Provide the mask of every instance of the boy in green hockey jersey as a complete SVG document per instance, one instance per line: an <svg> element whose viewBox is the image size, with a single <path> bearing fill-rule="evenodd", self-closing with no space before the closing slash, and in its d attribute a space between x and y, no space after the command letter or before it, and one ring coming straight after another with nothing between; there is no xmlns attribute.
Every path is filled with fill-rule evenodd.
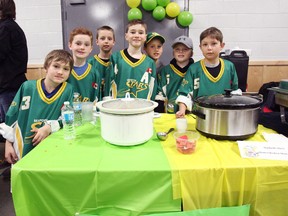
<svg viewBox="0 0 288 216"><path fill-rule="evenodd" d="M113 29L109 26L102 26L97 29L96 34L96 44L99 48L99 53L90 58L88 61L96 71L100 72L101 76L101 85L100 89L101 93L101 97L103 97L104 93L105 72L108 66L109 66L110 59L111 53L112 55L112 50L115 44L115 34ZM101 100L101 98L98 99Z"/></svg>
<svg viewBox="0 0 288 216"><path fill-rule="evenodd" d="M93 46L92 47L93 39L93 35L91 31L83 27L79 27L72 30L70 34L69 41L69 48L72 52L73 57L74 61L74 66L68 79L67 82L71 84L74 88L74 92L78 92L79 96L78 101L86 102L87 101L94 101L97 96L98 100L101 96L100 93L101 77L100 73L90 64L87 61L87 56L91 53Z"/></svg>
<svg viewBox="0 0 288 216"><path fill-rule="evenodd" d="M147 55L155 61L156 65L156 73L158 74L161 68L164 66L160 59L161 56L163 52L163 46L165 42L165 38L161 35L156 32L151 32L147 34L146 40L144 44L144 49Z"/></svg>
<svg viewBox="0 0 288 216"><path fill-rule="evenodd" d="M173 58L170 62L170 64L163 67L158 75L158 89L156 97L156 101L158 102L158 106L155 110L159 112L163 112L176 113L178 110L178 106L175 102L178 95L178 91L184 77L190 65L194 63L194 60L192 59L193 53L193 46L192 39L186 36L178 36L174 41L172 45L173 51Z"/></svg>
<svg viewBox="0 0 288 216"><path fill-rule="evenodd" d="M1 132L6 139L5 148L5 158L10 163L14 163L23 157L51 133L60 129L58 119L61 115L61 108L65 100L72 102L73 94L73 87L66 82L73 66L73 58L67 51L61 50L53 50L46 57L44 65L44 69L46 70L46 76L44 79L34 80L30 80L23 83L19 89L10 106L6 116L6 121L0 125Z"/></svg>
<svg viewBox="0 0 288 216"><path fill-rule="evenodd" d="M179 110L176 114L176 118L184 117L186 109L190 111L192 110L192 98L190 97L196 98L202 96L208 96L216 94L223 94L225 89L238 90L234 93L240 93L238 89L238 79L235 67L233 63L229 61L219 58L220 51L224 48L223 37L222 32L218 29L214 27L210 27L201 33L200 38L200 44L199 46L205 58L191 65L188 70L182 82L176 102L179 103Z"/></svg>
<svg viewBox="0 0 288 216"><path fill-rule="evenodd" d="M142 47L146 39L146 35L147 27L145 23L141 20L133 20L128 23L126 28L125 39L129 42L128 48L112 54L110 60L110 64L106 71L105 86L105 96L111 96L114 98L121 98L125 97L126 93L130 93L130 96L134 98L141 98L154 100L155 98L157 88L156 71L156 67L155 62L151 58L146 55L142 53Z"/></svg>

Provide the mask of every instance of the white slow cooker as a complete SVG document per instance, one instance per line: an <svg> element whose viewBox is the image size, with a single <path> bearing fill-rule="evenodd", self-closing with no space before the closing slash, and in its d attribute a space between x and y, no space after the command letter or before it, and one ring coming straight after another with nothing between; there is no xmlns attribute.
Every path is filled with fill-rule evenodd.
<svg viewBox="0 0 288 216"><path fill-rule="evenodd" d="M112 144L123 146L128 146L141 144L146 142L152 137L154 132L153 128L153 124L154 108L158 106L156 102L144 99L126 97L126 98L107 100L109 101L101 101L96 104L97 107L100 111L101 131L101 135L104 140Z"/></svg>

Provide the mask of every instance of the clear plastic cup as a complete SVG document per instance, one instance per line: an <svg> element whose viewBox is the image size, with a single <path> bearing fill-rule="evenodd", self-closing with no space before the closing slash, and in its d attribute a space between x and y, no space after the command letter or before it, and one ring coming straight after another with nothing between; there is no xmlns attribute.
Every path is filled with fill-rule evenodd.
<svg viewBox="0 0 288 216"><path fill-rule="evenodd" d="M176 120L176 124L177 132L183 133L184 132L187 130L187 122L186 118L177 118Z"/></svg>
<svg viewBox="0 0 288 216"><path fill-rule="evenodd" d="M93 102L82 102L82 122L84 123L93 121Z"/></svg>
<svg viewBox="0 0 288 216"><path fill-rule="evenodd" d="M176 141L176 146L178 151L184 154L189 154L193 153L196 149L196 145L198 138L199 140L200 134L196 131L187 131L183 132L176 132L174 133L174 137Z"/></svg>

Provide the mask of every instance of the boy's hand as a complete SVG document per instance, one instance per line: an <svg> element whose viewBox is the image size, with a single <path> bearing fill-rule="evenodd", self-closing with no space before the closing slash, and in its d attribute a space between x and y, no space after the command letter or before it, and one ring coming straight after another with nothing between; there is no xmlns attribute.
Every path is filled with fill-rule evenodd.
<svg viewBox="0 0 288 216"><path fill-rule="evenodd" d="M33 140L32 139L33 146L37 145L43 140L51 133L51 129L50 125L44 125L44 126L40 128L36 128L32 130L31 131L31 132L35 132L35 134Z"/></svg>
<svg viewBox="0 0 288 216"><path fill-rule="evenodd" d="M181 118L185 117L185 110L184 112L180 110L176 112L176 118Z"/></svg>
<svg viewBox="0 0 288 216"><path fill-rule="evenodd" d="M179 102L179 111L176 112L176 118L181 118L185 117L186 107L187 106L183 103Z"/></svg>
<svg viewBox="0 0 288 216"><path fill-rule="evenodd" d="M8 163L13 164L17 162L18 160L18 158L15 151L13 147L13 143L10 142L6 140L5 145L5 158Z"/></svg>

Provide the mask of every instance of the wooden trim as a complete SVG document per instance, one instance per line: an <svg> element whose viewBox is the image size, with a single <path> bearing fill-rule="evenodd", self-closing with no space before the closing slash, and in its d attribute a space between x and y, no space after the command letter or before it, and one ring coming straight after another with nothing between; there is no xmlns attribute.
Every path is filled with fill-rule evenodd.
<svg viewBox="0 0 288 216"><path fill-rule="evenodd" d="M43 64L28 64L27 68L29 69L32 68L30 69L39 68L43 68Z"/></svg>
<svg viewBox="0 0 288 216"><path fill-rule="evenodd" d="M247 85L247 90L250 91L259 91L259 90L264 83L273 82L278 82L282 80L283 79L287 79L288 77L288 61L284 61L280 60L276 61L253 61L249 62L248 72Z"/></svg>
<svg viewBox="0 0 288 216"><path fill-rule="evenodd" d="M288 61L284 60L271 60L269 61L249 61L249 66L283 66L288 65Z"/></svg>
<svg viewBox="0 0 288 216"><path fill-rule="evenodd" d="M269 60L265 61L260 60L262 61L249 61L248 73L247 82L247 91L252 92L258 92L258 91L263 84L269 82L273 81L276 82L288 78L288 61L284 60ZM28 80L35 79L44 78L46 74L45 69L44 71L43 65L39 64L29 64L27 68L27 71L26 76Z"/></svg>
<svg viewBox="0 0 288 216"><path fill-rule="evenodd" d="M46 74L45 69L44 70L43 65L39 64L29 64L27 67L26 78L29 80L34 80L42 78L44 78Z"/></svg>

